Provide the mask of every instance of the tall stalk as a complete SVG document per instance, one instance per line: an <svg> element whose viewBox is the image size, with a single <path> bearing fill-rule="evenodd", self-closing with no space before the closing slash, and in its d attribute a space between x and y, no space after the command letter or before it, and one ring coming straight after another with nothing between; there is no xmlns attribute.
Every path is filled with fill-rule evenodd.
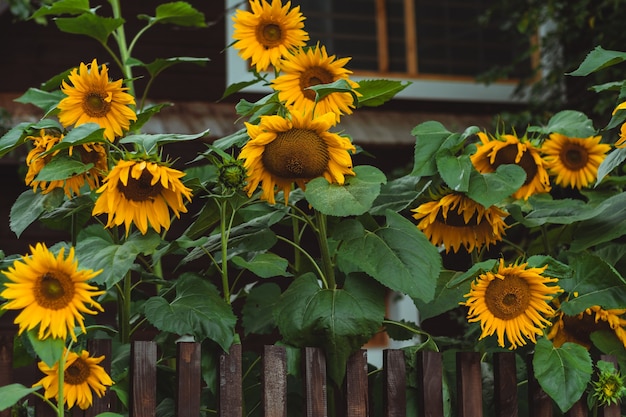
<svg viewBox="0 0 626 417"><path fill-rule="evenodd" d="M329 289L333 289L336 288L336 283L334 269L334 265L330 253L330 249L328 245L327 230L327 216L316 210L315 211L315 217L317 224L317 234L318 243L322 260L322 265L327 284Z"/></svg>

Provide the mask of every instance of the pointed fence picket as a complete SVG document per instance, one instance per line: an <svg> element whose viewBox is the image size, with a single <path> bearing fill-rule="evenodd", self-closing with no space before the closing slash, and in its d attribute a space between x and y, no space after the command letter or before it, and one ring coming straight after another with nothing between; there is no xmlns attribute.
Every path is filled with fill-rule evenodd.
<svg viewBox="0 0 626 417"><path fill-rule="evenodd" d="M130 417L155 417L157 404L157 345L150 341L134 341L131 348L131 364ZM176 373L176 416L181 417L198 417L201 413L201 392L202 388L200 343L181 342L177 344ZM263 417L287 417L287 354L284 346L264 346L261 364L261 405ZM483 417L483 400L480 355L474 352L458 352L456 356L456 416L461 417ZM438 352L419 352L417 357L418 403L418 415L426 417L444 417L443 367L442 354ZM304 417L326 417L328 413L328 391L325 358L322 349L307 347L302 350ZM241 345L234 345L219 358L218 406L217 415L221 417L243 417L242 362ZM407 374L404 351L389 349L383 352L382 391L375 398L382 398L383 416L388 417L406 417ZM352 355L347 364L344 392L345 396L337 415L349 417L366 417L370 415L372 388L368 386L367 352L362 350ZM495 416L518 417L518 387L515 354L511 352L494 353L494 397ZM541 389L532 376L528 382L528 412L530 417L550 417L554 414L552 401ZM0 334L0 386L12 383L12 337ZM95 398L93 406L85 412L74 406L73 417L93 417L103 412L115 409L115 395L108 389L107 394L101 398ZM88 348L92 355L105 355L107 359L101 364L110 371L111 344L109 340L90 340ZM581 400L565 414L569 417L588 417L586 404ZM600 417L620 417L620 407L615 405L600 409ZM50 417L49 406L37 407L37 417ZM0 413L0 417L10 417L9 409ZM603 356L603 360L616 361L613 356ZM526 366L532 367L530 358Z"/></svg>

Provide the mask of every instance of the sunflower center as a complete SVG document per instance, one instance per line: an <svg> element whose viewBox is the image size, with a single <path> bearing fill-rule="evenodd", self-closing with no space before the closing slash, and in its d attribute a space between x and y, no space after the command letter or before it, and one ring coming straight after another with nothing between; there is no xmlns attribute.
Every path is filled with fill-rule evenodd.
<svg viewBox="0 0 626 417"><path fill-rule="evenodd" d="M286 179L294 179L298 178L307 179L315 178L321 176L327 168L330 158L326 142L315 131L296 128L284 132L280 132L273 141L266 145L262 158L265 169L275 176Z"/></svg>
<svg viewBox="0 0 626 417"><path fill-rule="evenodd" d="M139 180L129 176L128 181L125 187L122 182L118 182L117 187L118 189L128 200L140 202L152 200L162 192L163 188L160 181L151 186L151 184L153 177L149 171L143 170Z"/></svg>
<svg viewBox="0 0 626 417"><path fill-rule="evenodd" d="M449 210L446 217L444 218L442 211L439 211L437 215L437 222L453 227L467 227L478 226L478 217L477 212L474 212L470 219L466 222L462 212L460 213L455 210Z"/></svg>
<svg viewBox="0 0 626 417"><path fill-rule="evenodd" d="M79 385L86 382L90 374L90 369L88 364L79 357L65 370L64 375L65 382L72 385Z"/></svg>
<svg viewBox="0 0 626 417"><path fill-rule="evenodd" d="M256 30L257 39L262 46L266 49L269 49L278 46L282 44L282 31L280 26L275 23L271 22L259 25Z"/></svg>
<svg viewBox="0 0 626 417"><path fill-rule="evenodd" d="M82 106L85 113L91 117L95 117L97 118L106 116L109 111L111 106L110 102L106 100L107 98L106 94L102 93L91 92L87 95L83 101Z"/></svg>
<svg viewBox="0 0 626 417"><path fill-rule="evenodd" d="M326 84L331 83L335 81L332 73L328 69L317 66L316 66L305 69L307 70L303 71L300 77L300 88L305 97L310 100L314 101L316 96L315 91L307 89L309 87L321 84Z"/></svg>
<svg viewBox="0 0 626 417"><path fill-rule="evenodd" d="M524 152L519 162L515 162L518 152L518 148L516 144L511 144L504 147L498 151L493 165L494 169L504 164L515 164L523 168L526 173L526 178L523 185L530 184L538 172L537 166L533 158L530 154L530 152Z"/></svg>
<svg viewBox="0 0 626 417"><path fill-rule="evenodd" d="M566 333L576 340L588 345L592 344L590 336L593 331L610 330L610 327L608 323L604 321L600 321L596 322L593 315L582 313L582 315L571 316L563 315L563 328Z"/></svg>
<svg viewBox="0 0 626 417"><path fill-rule="evenodd" d="M576 144L569 144L561 150L560 155L560 159L565 167L573 171L577 171L582 169L587 166L588 160L588 154L587 150L583 147Z"/></svg>
<svg viewBox="0 0 626 417"><path fill-rule="evenodd" d="M74 296L74 287L73 282L70 277L60 272L56 271L54 273L48 272L39 278L38 282L34 290L35 301L44 308L49 309L56 310L64 308L70 304Z"/></svg>
<svg viewBox="0 0 626 417"><path fill-rule="evenodd" d="M524 313L527 309L530 303L530 289L528 283L522 278L515 275L511 275L501 279L496 278L490 282L486 290L485 296L485 300L487 307L492 314L496 317L503 320L510 320Z"/></svg>

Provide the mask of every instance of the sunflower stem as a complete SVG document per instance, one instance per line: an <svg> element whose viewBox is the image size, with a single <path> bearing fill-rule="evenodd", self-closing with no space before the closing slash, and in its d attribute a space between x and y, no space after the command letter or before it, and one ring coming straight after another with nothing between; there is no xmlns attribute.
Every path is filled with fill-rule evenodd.
<svg viewBox="0 0 626 417"><path fill-rule="evenodd" d="M315 269L323 283L325 288L329 288L328 281L327 281L324 273L314 259L310 255L307 251L303 249L303 248L292 241L279 235L276 235L277 239L289 244L302 253L311 263L314 269Z"/></svg>
<svg viewBox="0 0 626 417"><path fill-rule="evenodd" d="M60 417L64 417L64 412L65 408L64 403L65 403L64 396L64 375L66 359L65 351L60 357L58 363L58 393L57 416Z"/></svg>
<svg viewBox="0 0 626 417"><path fill-rule="evenodd" d="M294 216L291 218L292 222L293 238L293 242L299 246L300 244L300 238L299 234L300 230L299 220ZM294 247L294 270L299 273L301 266L301 255L298 249Z"/></svg>
<svg viewBox="0 0 626 417"><path fill-rule="evenodd" d="M123 74L128 86L129 92L135 98L135 92L131 66L127 64L130 54L126 39L123 23L115 30L117 43L120 53L120 63ZM109 0L112 7L114 18L118 19L122 17L120 4L120 0Z"/></svg>
<svg viewBox="0 0 626 417"><path fill-rule="evenodd" d="M122 344L126 344L130 342L130 326L131 304L131 297L132 285L130 272L127 272L123 280L123 285L122 292L118 298L120 305L118 316L119 322L119 329L120 341Z"/></svg>
<svg viewBox="0 0 626 417"><path fill-rule="evenodd" d="M220 211L220 221L221 243L221 257L222 265L221 272L223 292L224 299L229 306L231 304L230 297L230 288L228 279L227 256L227 247L229 236L229 228L227 231L226 218L226 213L227 201L219 198L218 203Z"/></svg>
<svg viewBox="0 0 626 417"><path fill-rule="evenodd" d="M326 276L327 288L332 289L336 289L336 283L334 271L334 267L330 253L327 236L327 216L316 210L315 211L315 216L317 223L317 233L318 243L322 259L324 274Z"/></svg>

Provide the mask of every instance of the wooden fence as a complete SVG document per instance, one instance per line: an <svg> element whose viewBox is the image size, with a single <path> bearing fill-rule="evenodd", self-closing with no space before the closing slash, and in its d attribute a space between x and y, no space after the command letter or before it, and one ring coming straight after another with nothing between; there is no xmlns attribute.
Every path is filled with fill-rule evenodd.
<svg viewBox="0 0 626 417"><path fill-rule="evenodd" d="M135 341L131 348L131 388L130 417L155 417L157 404L157 344L147 341ZM202 380L200 343L181 342L177 344L176 387L176 416L181 417L200 417ZM261 362L262 415L266 417L287 417L287 351L281 346L265 346ZM483 417L483 397L480 355L474 352L458 352L456 356L456 417ZM419 352L417 357L418 413L420 417L444 417L443 369L442 354L435 352ZM228 353L220 356L217 393L219 401L217 413L218 417L243 417L242 362L241 345L233 345ZM304 348L302 352L304 417L327 417L328 392L325 357L319 348ZM407 374L404 351L390 349L383 352L382 391L376 398L382 398L383 417L406 417ZM363 350L352 355L347 366L344 390L345 397L337 416L365 417L370 415L372 387L368 387L367 353ZM515 353L510 352L494 353L494 411L496 417L518 417L518 388ZM527 402L529 417L551 417L554 411L552 401L540 388L534 378L529 378ZM12 340L0 338L0 386L13 382L11 364ZM111 411L115 394L108 390L103 398L96 398L92 407L84 412L76 407L72 417L92 417L102 412ZM92 355L106 355L107 359L101 364L110 370L111 345L109 340L91 340L88 347ZM570 417L588 416L586 404L581 399L566 415ZM620 417L620 407L615 405L600 410L600 417ZM37 410L37 417L49 415L44 408ZM9 410L5 410L0 417L10 417ZM615 361L613 357L604 356L603 360Z"/></svg>

